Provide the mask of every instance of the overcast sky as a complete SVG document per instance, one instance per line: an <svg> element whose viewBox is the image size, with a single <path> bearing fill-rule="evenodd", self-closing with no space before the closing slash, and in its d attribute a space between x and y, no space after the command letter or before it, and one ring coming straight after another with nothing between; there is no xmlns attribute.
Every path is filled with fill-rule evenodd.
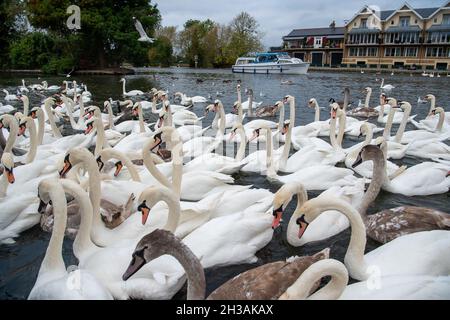
<svg viewBox="0 0 450 320"><path fill-rule="evenodd" d="M153 0L157 3L162 16L162 25L167 26L172 25L177 26L180 31L185 21L189 19L196 19L203 20L209 18L216 22L224 24L229 23L240 11L246 11L257 19L264 34L262 41L265 46L277 46L281 44L281 37L295 28L303 28L328 26L332 20L336 21L337 26L344 26L344 20L351 19L354 14L366 4L379 6L382 10L397 9L405 2L401 0L379 0L371 2L355 0L261 0ZM407 2L412 6L418 8L429 7L438 7L444 4L444 0L411 0Z"/></svg>

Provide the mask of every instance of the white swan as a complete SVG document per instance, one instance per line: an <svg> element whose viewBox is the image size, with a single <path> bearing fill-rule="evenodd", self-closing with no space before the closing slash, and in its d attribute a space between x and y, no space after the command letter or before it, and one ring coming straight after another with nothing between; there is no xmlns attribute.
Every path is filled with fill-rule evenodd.
<svg viewBox="0 0 450 320"><path fill-rule="evenodd" d="M129 97L134 96L141 95L145 94L140 90L132 90L127 92L125 88L126 84L126 80L125 78L121 78L120 83L121 81L123 85L122 90L122 95L125 96Z"/></svg>
<svg viewBox="0 0 450 320"><path fill-rule="evenodd" d="M0 101L0 114L7 113L9 113L15 110L15 108L11 105L3 105Z"/></svg>
<svg viewBox="0 0 450 320"><path fill-rule="evenodd" d="M192 105L196 103L206 103L207 101L207 99L205 97L199 96L188 97L187 95L180 92L176 92L174 96L176 97L180 97L181 101L181 103L183 106L187 106Z"/></svg>
<svg viewBox="0 0 450 320"><path fill-rule="evenodd" d="M5 98L3 98L7 101L14 101L19 100L18 96L13 94L10 94L6 89L2 89L2 90L5 94Z"/></svg>
<svg viewBox="0 0 450 320"><path fill-rule="evenodd" d="M389 84L384 85L384 78L382 78L382 81L380 85L380 89L386 92L388 92L393 91L391 90L395 88L393 85Z"/></svg>
<svg viewBox="0 0 450 320"><path fill-rule="evenodd" d="M46 300L63 299L67 300L82 299L92 300L107 299L112 299L112 297L102 284L89 272L83 269L78 269L67 272L61 250L63 242L67 216L67 205L63 188L56 180L43 180L39 186L39 194L41 201L48 202L51 200L54 208L54 227L45 256L43 260L35 283L28 297L31 300Z"/></svg>
<svg viewBox="0 0 450 320"><path fill-rule="evenodd" d="M359 213L349 204L333 196L318 198L306 201L299 210L293 214L298 226L298 235L300 239L309 224L313 221L323 212L331 209L339 211L349 219L351 227L351 237L344 261L351 277L358 280L367 280L373 274L382 277L388 276L421 275L429 275L433 276L448 275L450 271L450 257L445 254L450 245L450 232L439 230L419 232L399 237L387 243L364 255L366 240L365 226Z"/></svg>

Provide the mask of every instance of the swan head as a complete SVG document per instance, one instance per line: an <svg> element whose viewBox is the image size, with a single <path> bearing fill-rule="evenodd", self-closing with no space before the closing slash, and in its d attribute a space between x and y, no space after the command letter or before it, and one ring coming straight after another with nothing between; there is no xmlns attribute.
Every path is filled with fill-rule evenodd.
<svg viewBox="0 0 450 320"><path fill-rule="evenodd" d="M216 112L216 104L211 104L207 106L206 105L204 114L205 116L210 112Z"/></svg>
<svg viewBox="0 0 450 320"><path fill-rule="evenodd" d="M233 140L237 133L237 129L243 129L243 127L241 123L237 122L236 122L231 129L229 137L229 141L232 141Z"/></svg>
<svg viewBox="0 0 450 320"><path fill-rule="evenodd" d="M160 229L157 229L152 232L144 236L138 243L132 255L131 261L127 269L121 278L125 281L128 279L144 266L147 263L167 253L169 248L169 244L175 243L180 243L180 241L172 232Z"/></svg>
<svg viewBox="0 0 450 320"><path fill-rule="evenodd" d="M292 199L294 194L301 194L306 193L306 191L301 183L297 182L291 182L285 184L275 193L272 204L273 210L273 216L272 229L276 229L280 224L283 213L286 208Z"/></svg>
<svg viewBox="0 0 450 320"><path fill-rule="evenodd" d="M3 165L4 169L4 174L6 174L7 179L8 183L12 184L13 183L15 182L15 179L13 171L14 165L14 161L12 156L11 153L7 152L4 152L1 158L1 164Z"/></svg>
<svg viewBox="0 0 450 320"><path fill-rule="evenodd" d="M122 78L118 81L121 82L125 82L125 78Z"/></svg>
<svg viewBox="0 0 450 320"><path fill-rule="evenodd" d="M424 99L430 101L435 100L435 96L431 94L426 94L428 95L425 95Z"/></svg>
<svg viewBox="0 0 450 320"><path fill-rule="evenodd" d="M262 128L258 128L254 130L253 129L253 134L251 138L249 139L249 143L250 142L256 139L260 136L260 131L261 133Z"/></svg>
<svg viewBox="0 0 450 320"><path fill-rule="evenodd" d="M309 99L308 103L308 107L313 108L317 105L317 100L314 98L310 98L312 99ZM330 102L334 102L336 101L332 98L330 98Z"/></svg>
<svg viewBox="0 0 450 320"><path fill-rule="evenodd" d="M55 98L53 97L48 97L48 98L44 100L44 104L47 105L51 106L55 104L56 102Z"/></svg>
<svg viewBox="0 0 450 320"><path fill-rule="evenodd" d="M26 131L28 119L29 120L33 118L25 117L24 118L23 114L19 121L19 130L17 134L17 136L21 136L24 135L25 131Z"/></svg>
<svg viewBox="0 0 450 320"><path fill-rule="evenodd" d="M38 209L38 213L43 214L45 213L46 208L48 204L52 205L51 197L50 193L55 186L59 186L62 190L62 186L59 184L57 179L51 178L49 179L45 179L41 181L40 182L38 186L38 197L40 201L39 204Z"/></svg>
<svg viewBox="0 0 450 320"><path fill-rule="evenodd" d="M338 113L340 109L339 104L338 104L335 102L334 102L330 105L331 109L330 114L332 119L336 119L336 118L338 115Z"/></svg>
<svg viewBox="0 0 450 320"><path fill-rule="evenodd" d="M411 104L408 102L404 101L400 101L399 103L399 107L404 110L406 109L410 110L411 108Z"/></svg>
<svg viewBox="0 0 450 320"><path fill-rule="evenodd" d="M138 199L139 204L137 210L141 212L142 216L142 225L145 225L150 213L151 209L159 202L166 197L166 192L170 192L167 188L152 186L153 187L146 188L140 195Z"/></svg>
<svg viewBox="0 0 450 320"><path fill-rule="evenodd" d="M369 124L368 126L367 122L364 122L360 127L360 132L358 136L359 137L364 136L362 135L367 135L370 129L369 128Z"/></svg>
<svg viewBox="0 0 450 320"><path fill-rule="evenodd" d="M290 95L287 95L282 99L283 103L287 104L285 103L289 103L293 101L294 101L294 97Z"/></svg>
<svg viewBox="0 0 450 320"><path fill-rule="evenodd" d="M372 91L371 87L367 87L363 89L362 92L363 93L371 93Z"/></svg>
<svg viewBox="0 0 450 320"><path fill-rule="evenodd" d="M95 160L91 152L87 149L83 147L74 147L76 148L69 149L64 156L63 167L59 172L59 174L61 178L65 178L66 174L70 171L73 166L85 161L93 161Z"/></svg>
<svg viewBox="0 0 450 320"><path fill-rule="evenodd" d="M276 110L276 111L280 110L283 105L284 105L282 101L277 101L273 106Z"/></svg>
<svg viewBox="0 0 450 320"><path fill-rule="evenodd" d="M282 135L284 135L288 132L290 125L290 120L288 119L289 120L285 120L283 124L283 126L281 130Z"/></svg>
<svg viewBox="0 0 450 320"><path fill-rule="evenodd" d="M139 108L141 105L141 103L139 102L137 102L133 105L132 110L132 115L134 116L138 116L139 114Z"/></svg>
<svg viewBox="0 0 450 320"><path fill-rule="evenodd" d="M39 107L33 107L30 111L28 117L29 115L32 119L36 119L38 116L40 112L42 115L42 109Z"/></svg>
<svg viewBox="0 0 450 320"><path fill-rule="evenodd" d="M86 135L93 131L94 126L95 118L94 117L90 118L86 123L85 122L86 128L84 132L85 136Z"/></svg>
<svg viewBox="0 0 450 320"><path fill-rule="evenodd" d="M382 158L383 159L384 157L382 153L382 151L379 146L375 145L367 145L362 148L352 166L354 168L359 165L363 162L369 160L373 160ZM381 143L385 143L384 141Z"/></svg>

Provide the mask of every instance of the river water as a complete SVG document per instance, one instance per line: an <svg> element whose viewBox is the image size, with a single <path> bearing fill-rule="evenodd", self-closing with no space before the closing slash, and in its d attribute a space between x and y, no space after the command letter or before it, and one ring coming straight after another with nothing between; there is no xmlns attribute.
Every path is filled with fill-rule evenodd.
<svg viewBox="0 0 450 320"><path fill-rule="evenodd" d="M342 101L342 88L349 87L351 91L350 101L357 104L359 99L364 100L365 96L360 92L363 88L369 86L373 88L370 106L377 106L380 82L376 80L377 75L370 73L313 72L307 75L267 75L233 74L228 70L196 70L176 68L156 70L149 73L127 76L127 90L138 89L146 92L153 87L169 90L171 96L178 90L190 96L198 95L222 100L227 113L231 111L232 105L236 99L236 84L240 79L242 88L253 88L255 101L263 101L264 105L271 104L288 94L296 96L296 126L306 124L314 120L314 110L307 108L307 101L314 96L323 108L320 120L328 119L328 101L331 97ZM40 264L45 254L50 235L41 231L38 225L20 235L15 244L0 246L0 299L26 299L36 279ZM269 244L257 253L258 263L212 268L206 270L207 294L237 274L261 264L284 259L293 255L307 255L315 253L326 247L331 247L331 257L343 261L350 234L349 229L329 239L297 248L289 245L286 240L285 228L278 228ZM428 113L429 105L417 105L418 97L430 93L436 96L438 105L450 111L450 77L427 78L405 74L392 76L385 73L385 82L396 86L391 95L399 101L405 100L410 102L413 107L412 114L417 114L417 119L423 119ZM449 194L415 197L409 197L392 194L382 191L375 202L369 209L369 214L385 209L402 205L425 206L448 212L450 211L450 201ZM119 76L77 76L70 78L80 83L85 83L93 96L93 104L101 106L106 98L121 99L122 88ZM28 84L47 80L50 85L59 84L67 78L59 77L31 77L13 76L2 74L0 78L0 89L5 89L15 92L23 77ZM258 188L266 188L275 193L279 186L270 184L264 176L258 174L240 173L234 176L236 184L253 185ZM63 253L66 265L77 264L71 248L72 241L67 239L64 243ZM395 163L411 166L423 161L419 159L407 157ZM346 136L342 147L348 147L364 139ZM285 226L296 205L295 199L288 207L284 218ZM42 98L33 93L30 97L31 107L36 106ZM369 239L366 248L366 252L373 250L378 244ZM199 105L192 110L202 117L204 111L203 106ZM209 125L214 117L210 112L206 117L202 125ZM185 287L173 298L184 299L186 291ZM156 121L155 116L145 112L145 118L150 122ZM308 192L309 197L316 197L318 192ZM5 105L4 96L0 92L0 100ZM291 85L281 84L286 80L292 81ZM413 125L407 124L407 130L413 129ZM12 104L20 110L21 104ZM399 127L394 124L392 133Z"/></svg>

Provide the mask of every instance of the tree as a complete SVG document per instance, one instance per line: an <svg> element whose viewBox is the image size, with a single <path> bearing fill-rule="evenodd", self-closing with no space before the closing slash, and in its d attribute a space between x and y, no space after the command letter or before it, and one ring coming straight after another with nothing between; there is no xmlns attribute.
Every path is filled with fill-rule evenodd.
<svg viewBox="0 0 450 320"><path fill-rule="evenodd" d="M10 46L20 35L24 33L24 29L25 27L23 22L25 17L24 12L24 7L22 1L8 0L2 0L0 3L0 67L7 67L9 59L8 55Z"/></svg>
<svg viewBox="0 0 450 320"><path fill-rule="evenodd" d="M201 67L207 67L212 66L212 64L209 41L214 37L214 29L216 25L212 20L208 19L204 21L194 20L188 20L184 25L184 30L179 34L178 41L181 51L181 53L190 66L195 66L195 58L197 55L198 61L198 65Z"/></svg>
<svg viewBox="0 0 450 320"><path fill-rule="evenodd" d="M230 52L229 54L236 59L238 57L246 54L253 51L258 51L262 50L261 38L262 36L261 32L258 30L259 26L258 22L251 16L247 12L242 12L234 18L230 24L231 32L231 37L229 45Z"/></svg>
<svg viewBox="0 0 450 320"><path fill-rule="evenodd" d="M149 48L148 57L151 65L164 66L166 67L171 65L173 61L173 53L172 42L168 37L164 36L159 36L156 40L153 47L150 50Z"/></svg>
<svg viewBox="0 0 450 320"><path fill-rule="evenodd" d="M104 67L108 65L114 66L126 61L142 66L147 60L148 44L137 41L139 36L134 26L133 17L137 17L146 29L150 37L160 22L160 15L156 5L151 5L149 0L95 0L29 0L26 5L32 25L47 30L51 33L63 38L70 34L75 34L79 35L76 45L80 50L77 60L95 66ZM69 15L66 12L67 6L77 4L81 10L81 29L76 31L69 30L65 24Z"/></svg>

